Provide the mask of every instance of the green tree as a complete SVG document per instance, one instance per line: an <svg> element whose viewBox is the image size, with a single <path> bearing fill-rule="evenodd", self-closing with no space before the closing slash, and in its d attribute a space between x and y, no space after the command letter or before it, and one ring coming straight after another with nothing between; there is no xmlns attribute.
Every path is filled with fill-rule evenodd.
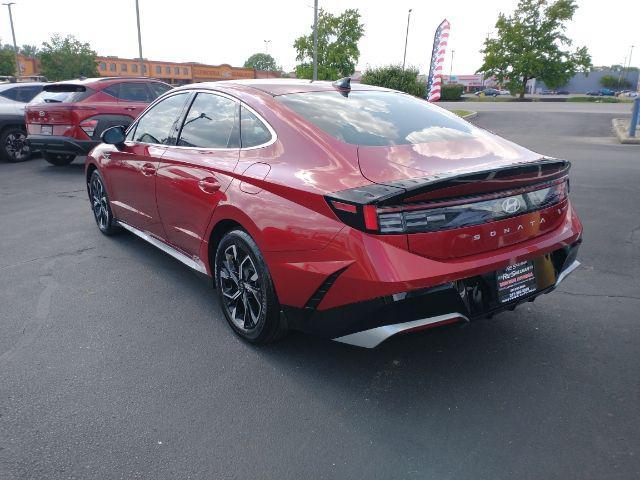
<svg viewBox="0 0 640 480"><path fill-rule="evenodd" d="M360 12L356 9L348 9L338 16L333 15L321 9L318 16L317 31L318 43L317 56L318 80L333 80L353 74L360 54L358 43L364 33L364 25L360 23ZM313 78L313 27L310 34L295 39L294 46L297 52L296 60L300 62L296 67L296 74L298 78Z"/></svg>
<svg viewBox="0 0 640 480"><path fill-rule="evenodd" d="M400 91L420 97L424 97L426 92L426 83L417 81L418 69L414 67L409 67L404 69L399 65L390 65L376 68L367 68L363 74L361 80L363 84L375 85Z"/></svg>
<svg viewBox="0 0 640 480"><path fill-rule="evenodd" d="M277 65L275 60L270 54L264 53L255 53L248 58L244 63L244 67L249 68L253 68L257 70L266 71L279 71L280 69Z"/></svg>
<svg viewBox="0 0 640 480"><path fill-rule="evenodd" d="M19 52L19 53L28 58L33 58L37 56L38 50L37 46L25 44L18 48Z"/></svg>
<svg viewBox="0 0 640 480"><path fill-rule="evenodd" d="M15 56L12 46L10 49L4 48L0 48L0 76L12 76L16 75L16 69Z"/></svg>
<svg viewBox="0 0 640 480"><path fill-rule="evenodd" d="M620 76L604 75L599 81L602 87L613 89L629 89L633 87L630 81Z"/></svg>
<svg viewBox="0 0 640 480"><path fill-rule="evenodd" d="M575 0L520 0L515 12L510 16L500 14L495 25L498 34L493 38L488 36L481 51L484 55L483 65L477 70L486 76L495 76L499 83L507 86L511 92L520 94L520 99L523 99L527 81L533 78L541 80L550 88L556 88L566 84L577 71L588 71L591 66L591 58L585 46L569 51L572 41L565 35L566 23L571 20L577 8Z"/></svg>
<svg viewBox="0 0 640 480"><path fill-rule="evenodd" d="M52 36L50 42L44 42L38 56L41 63L41 73L50 80L55 81L64 80L74 78L81 76L90 77L98 76L96 57L96 52L92 49L88 43L82 43L73 36L69 35L63 38L57 34Z"/></svg>

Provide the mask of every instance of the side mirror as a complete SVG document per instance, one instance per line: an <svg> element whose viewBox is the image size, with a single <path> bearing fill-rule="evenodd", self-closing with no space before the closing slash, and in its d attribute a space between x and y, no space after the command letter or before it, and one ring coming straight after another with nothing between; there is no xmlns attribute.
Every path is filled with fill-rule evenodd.
<svg viewBox="0 0 640 480"><path fill-rule="evenodd" d="M102 132L101 137L102 142L116 146L119 149L124 146L125 138L125 127L120 125L118 126L114 126L106 129Z"/></svg>

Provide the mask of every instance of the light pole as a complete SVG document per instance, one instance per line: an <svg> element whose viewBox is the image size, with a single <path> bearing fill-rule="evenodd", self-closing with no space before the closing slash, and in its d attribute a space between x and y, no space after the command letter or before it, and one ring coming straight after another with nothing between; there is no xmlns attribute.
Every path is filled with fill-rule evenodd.
<svg viewBox="0 0 640 480"><path fill-rule="evenodd" d="M314 18L313 41L313 81L317 80L317 45L318 41L317 34L318 9L318 0L314 0Z"/></svg>
<svg viewBox="0 0 640 480"><path fill-rule="evenodd" d="M145 77L144 66L142 50L141 33L140 25L139 2L138 0L135 0L136 11L137 23L138 45L139 49L139 55L140 75Z"/></svg>
<svg viewBox="0 0 640 480"><path fill-rule="evenodd" d="M453 48L451 51L451 61L450 68L449 83L453 83L452 80L452 74L454 55L455 51Z"/></svg>
<svg viewBox="0 0 640 480"><path fill-rule="evenodd" d="M402 69L404 70L405 69L406 57L408 38L409 26L410 21L410 17L412 10L413 9L409 9L408 11L407 24L405 40L405 45L404 49L403 62Z"/></svg>
<svg viewBox="0 0 640 480"><path fill-rule="evenodd" d="M15 4L16 3L12 2L8 3L2 3L8 7L10 22L13 41L15 58L16 70L16 76L20 76L21 72L20 71L20 66L18 56L18 51L15 34L13 21L12 17L12 13L11 6Z"/></svg>
<svg viewBox="0 0 640 480"><path fill-rule="evenodd" d="M265 53L268 54L269 52L269 44L273 41L269 40L263 40L265 45Z"/></svg>
<svg viewBox="0 0 640 480"><path fill-rule="evenodd" d="M632 55L634 47L634 45L631 45L630 50L629 58L626 71L625 70L624 77L624 82L622 83L626 83L627 79L627 76L630 70L631 66Z"/></svg>

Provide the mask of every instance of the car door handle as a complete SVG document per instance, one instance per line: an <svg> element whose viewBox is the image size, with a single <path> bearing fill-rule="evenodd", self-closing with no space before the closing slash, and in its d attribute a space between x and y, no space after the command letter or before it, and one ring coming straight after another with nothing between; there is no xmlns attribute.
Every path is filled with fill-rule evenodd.
<svg viewBox="0 0 640 480"><path fill-rule="evenodd" d="M142 167L142 171L143 175L149 176L155 174L156 170L156 168L153 164L149 163L145 163Z"/></svg>
<svg viewBox="0 0 640 480"><path fill-rule="evenodd" d="M137 109L137 107L125 107L125 110L129 111L133 111Z"/></svg>
<svg viewBox="0 0 640 480"><path fill-rule="evenodd" d="M201 190L206 193L214 193L219 190L221 186L217 180L213 177L207 177L198 181L198 185Z"/></svg>

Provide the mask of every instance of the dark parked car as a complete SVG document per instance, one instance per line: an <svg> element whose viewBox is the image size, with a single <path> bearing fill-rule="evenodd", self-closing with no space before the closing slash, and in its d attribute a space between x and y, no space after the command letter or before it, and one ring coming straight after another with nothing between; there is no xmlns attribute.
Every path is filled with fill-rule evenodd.
<svg viewBox="0 0 640 480"><path fill-rule="evenodd" d="M100 142L100 135L106 129L115 125L129 125L146 106L160 95L171 89L171 85L148 78L130 78L110 77L69 81L47 84L41 93L33 99L26 109L26 119L28 136L27 141L32 149L41 151L45 160L54 165L60 166L70 164L77 155L85 155Z"/></svg>
<svg viewBox="0 0 640 480"><path fill-rule="evenodd" d="M482 92L486 96L491 96L496 97L500 95L500 91L496 89L492 88L486 88L486 89L479 91L475 93L478 97Z"/></svg>
<svg viewBox="0 0 640 480"><path fill-rule="evenodd" d="M444 109L408 94L343 80L336 83L274 80L213 82L179 87L154 102L127 130L117 126L103 132L103 143L86 158L86 179L91 207L99 230L108 236L124 228L194 269L214 278L221 308L231 328L248 342L265 343L282 337L288 329L302 330L361 347L374 347L394 334L491 316L553 290L579 263L576 259L583 229L569 198L569 162L542 156L472 125Z"/></svg>
<svg viewBox="0 0 640 480"><path fill-rule="evenodd" d="M594 91L590 91L586 93L586 95L595 96L613 96L615 95L615 91L607 88L601 88L599 89Z"/></svg>
<svg viewBox="0 0 640 480"><path fill-rule="evenodd" d="M568 95L571 93L568 90L564 89L560 89L555 92L559 95Z"/></svg>

